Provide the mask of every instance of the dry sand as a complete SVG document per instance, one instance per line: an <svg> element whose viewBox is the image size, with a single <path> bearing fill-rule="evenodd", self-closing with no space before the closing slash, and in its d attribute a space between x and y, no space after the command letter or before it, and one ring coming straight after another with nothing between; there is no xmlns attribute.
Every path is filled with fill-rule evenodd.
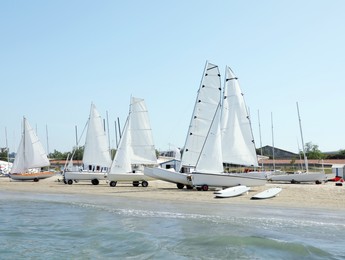
<svg viewBox="0 0 345 260"><path fill-rule="evenodd" d="M175 184L170 183L158 180L149 181L149 186L145 188L140 186L134 188L131 183L118 183L116 187L111 187L104 181L97 185L93 185L89 182L81 182L71 185L63 184L61 175L38 181L37 182L27 181L14 181L6 177L0 177L0 187L1 191L26 192L47 194L74 194L80 196L85 195L114 196L126 198L139 198L143 200L170 201L185 203L196 201L203 203L230 204L239 204L251 206L263 206L291 208L307 208L320 209L341 210L345 212L345 182L343 186L336 186L334 182L330 182L318 185L314 184L288 184L268 183L264 186L256 187L252 187L249 193L237 197L221 199L214 198L213 190L206 191L189 190L185 189L181 190L177 189ZM249 199L255 194L271 187L281 187L282 191L278 196L270 199L258 200Z"/></svg>

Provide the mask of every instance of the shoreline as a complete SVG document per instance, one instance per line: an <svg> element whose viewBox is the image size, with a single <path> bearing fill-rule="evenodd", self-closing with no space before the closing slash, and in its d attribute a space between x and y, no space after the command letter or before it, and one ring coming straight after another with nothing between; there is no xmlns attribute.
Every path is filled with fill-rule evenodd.
<svg viewBox="0 0 345 260"><path fill-rule="evenodd" d="M122 182L115 187L110 187L106 181L101 181L99 185L93 185L88 181L70 185L63 184L61 175L56 175L38 182L26 181L14 181L7 177L0 177L0 190L4 191L43 194L70 195L91 195L107 197L113 197L146 200L160 202L176 202L186 204L194 202L210 204L227 205L237 205L253 207L263 207L267 206L272 207L294 209L305 209L324 210L341 211L345 212L345 186L335 186L335 182L328 182L324 184L300 184L278 183L268 183L263 186L252 187L248 193L237 197L227 198L214 198L213 190L207 191L201 191L184 189L180 190L176 188L176 184L166 182L158 180L149 181L149 187L133 187L130 182L126 183ZM278 196L269 199L255 200L250 200L251 197L260 192L271 187L280 187L283 189Z"/></svg>

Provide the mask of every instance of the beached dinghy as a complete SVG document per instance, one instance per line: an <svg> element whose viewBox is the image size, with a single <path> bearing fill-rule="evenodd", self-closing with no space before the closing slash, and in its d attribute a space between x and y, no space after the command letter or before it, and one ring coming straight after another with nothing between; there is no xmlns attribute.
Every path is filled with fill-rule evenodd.
<svg viewBox="0 0 345 260"><path fill-rule="evenodd" d="M108 140L103 126L103 121L94 104L91 104L90 115L88 121L88 125L85 142L83 158L83 163L82 167L74 166L73 167L72 163L73 155L70 161L70 165L64 170L64 180L65 184L73 184L73 181L84 181L89 180L94 185L98 185L100 180L105 180L108 171L111 164L111 160L110 151L108 144Z"/></svg>
<svg viewBox="0 0 345 260"><path fill-rule="evenodd" d="M278 195L282 190L282 188L276 187L274 188L270 188L259 193L251 197L251 199L266 199L274 197Z"/></svg>
<svg viewBox="0 0 345 260"><path fill-rule="evenodd" d="M110 187L115 187L118 182L132 182L134 186L138 186L140 182L143 187L148 187L148 180L153 179L143 174L143 169L144 165L157 165L157 160L151 127L150 125L148 111L144 99L131 97L131 100L129 114L127 118L117 151L111 166L110 172L108 174L108 179Z"/></svg>
<svg viewBox="0 0 345 260"><path fill-rule="evenodd" d="M50 166L49 160L40 141L34 131L29 124L25 117L23 120L23 132L21 141L14 161L13 165L9 174L9 177L14 180L32 180L36 182L40 179L43 179L51 177L56 173L54 172L40 170L44 167Z"/></svg>
<svg viewBox="0 0 345 260"><path fill-rule="evenodd" d="M239 186L227 188L219 191L214 192L216 198L226 198L238 196L243 194L244 193L248 192L250 189L251 188L243 185L241 185Z"/></svg>

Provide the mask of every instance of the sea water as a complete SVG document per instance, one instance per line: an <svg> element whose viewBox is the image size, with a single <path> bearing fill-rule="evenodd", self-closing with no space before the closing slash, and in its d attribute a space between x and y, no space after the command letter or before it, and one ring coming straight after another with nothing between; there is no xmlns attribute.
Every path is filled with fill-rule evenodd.
<svg viewBox="0 0 345 260"><path fill-rule="evenodd" d="M113 196L91 196L39 194L7 192L0 192L0 259L345 259L345 211L332 211L308 209L288 209L272 207L249 207L234 204L186 203L120 198Z"/></svg>

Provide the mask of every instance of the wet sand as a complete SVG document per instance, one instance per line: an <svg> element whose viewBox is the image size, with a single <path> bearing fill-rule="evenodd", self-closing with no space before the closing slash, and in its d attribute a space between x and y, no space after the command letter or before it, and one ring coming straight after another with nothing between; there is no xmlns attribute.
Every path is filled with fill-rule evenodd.
<svg viewBox="0 0 345 260"><path fill-rule="evenodd" d="M61 175L57 175L50 178L42 180L38 182L28 181L14 181L7 177L0 177L0 191L24 192L46 194L66 194L79 196L86 195L91 195L128 198L139 198L142 200L147 200L160 202L171 201L185 203L191 203L195 201L203 203L226 204L236 204L252 206L263 206L290 208L305 208L339 210L345 211L345 183L341 186L336 186L334 182L329 182L319 185L311 184L268 183L264 186L254 187L247 193L237 197L218 199L213 194L214 190L202 191L184 189L180 190L176 188L176 184L166 182L158 180L149 181L149 187L133 187L132 183L118 183L116 187L111 187L104 181L97 185L93 185L88 181L81 182L70 185L63 184ZM255 200L249 199L255 194L271 187L281 187L282 190L278 196L269 199Z"/></svg>

